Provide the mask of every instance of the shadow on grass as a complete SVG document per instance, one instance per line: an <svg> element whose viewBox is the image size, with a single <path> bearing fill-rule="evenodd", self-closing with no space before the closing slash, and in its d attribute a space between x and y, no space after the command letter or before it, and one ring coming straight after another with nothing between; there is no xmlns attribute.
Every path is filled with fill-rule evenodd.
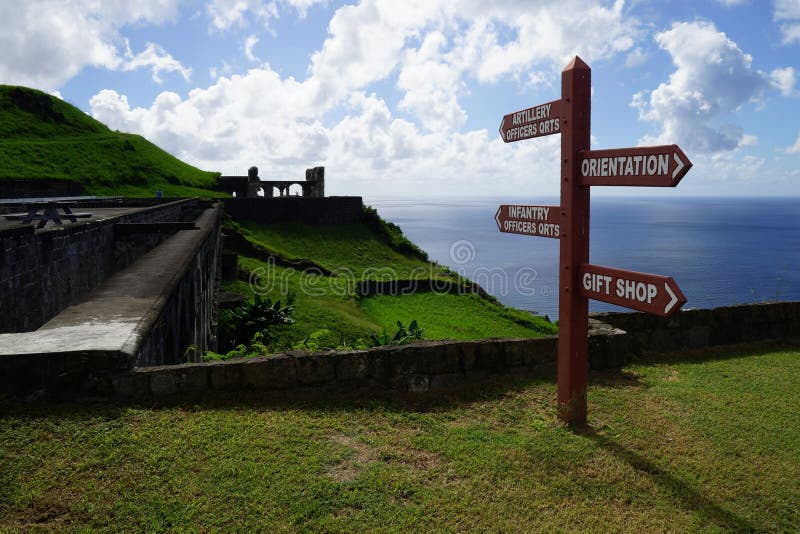
<svg viewBox="0 0 800 534"><path fill-rule="evenodd" d="M131 409L157 410L178 408L188 411L238 409L273 410L287 409L316 411L322 413L346 412L352 410L361 410L400 413L417 413L436 412L468 407L476 403L496 401L514 397L532 388L541 387L547 390L546 395L552 397L555 407L555 381L554 377L499 375L480 383L465 385L456 389L409 395L391 390L359 390L308 388L287 391L283 390L266 391L208 392L204 396L186 397L166 397L155 400L106 401L101 398L62 402L44 402L28 403L17 400L0 400L0 422L16 418L26 419L81 420L111 420L122 416Z"/></svg>
<svg viewBox="0 0 800 534"><path fill-rule="evenodd" d="M642 355L636 363L644 365L654 365L668 363L688 363L695 362L699 363L712 360L725 360L756 356L766 353L788 351L800 351L800 344L793 344L775 341L762 341L753 343L726 345L693 349L685 349L677 351L661 353L649 352Z"/></svg>
<svg viewBox="0 0 800 534"><path fill-rule="evenodd" d="M649 459L602 434L598 434L593 427L589 426L581 429L576 429L575 433L590 438L598 446L609 452L621 461L626 463L638 471L650 477L653 482L665 490L677 501L681 501L686 508L699 512L720 528L737 532L754 532L764 530L758 528L747 520L727 510L719 504L706 497L698 490L657 465Z"/></svg>

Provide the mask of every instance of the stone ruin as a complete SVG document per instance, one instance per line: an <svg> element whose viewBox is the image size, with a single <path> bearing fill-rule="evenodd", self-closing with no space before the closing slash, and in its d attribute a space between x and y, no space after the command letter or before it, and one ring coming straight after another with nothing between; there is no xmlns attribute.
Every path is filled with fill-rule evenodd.
<svg viewBox="0 0 800 534"><path fill-rule="evenodd" d="M273 190L278 189L278 197L289 197L289 190L291 185L300 185L302 192L302 197L324 198L324 167L316 167L306 170L305 180L261 180L258 175L258 168L254 166L249 168L247 176L220 176L217 189L233 194L238 198L257 197L259 191L263 191L265 198L275 197Z"/></svg>

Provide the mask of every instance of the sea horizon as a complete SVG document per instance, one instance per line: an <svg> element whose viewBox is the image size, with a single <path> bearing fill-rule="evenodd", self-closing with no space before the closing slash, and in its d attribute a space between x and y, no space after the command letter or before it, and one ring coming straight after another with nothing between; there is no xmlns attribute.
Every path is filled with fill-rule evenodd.
<svg viewBox="0 0 800 534"><path fill-rule="evenodd" d="M684 308L711 308L729 305L779 300L800 300L800 211L796 197L730 197L608 196L594 195L591 208L590 263L672 277L688 298ZM558 317L558 239L500 233L493 218L501 203L559 205L558 196L543 196L534 200L505 197L433 197L426 199L387 197L368 197L364 203L375 207L384 218L399 225L407 237L428 253L431 260L447 266L482 286L504 304L554 318ZM621 307L590 300L590 311L627 311Z"/></svg>

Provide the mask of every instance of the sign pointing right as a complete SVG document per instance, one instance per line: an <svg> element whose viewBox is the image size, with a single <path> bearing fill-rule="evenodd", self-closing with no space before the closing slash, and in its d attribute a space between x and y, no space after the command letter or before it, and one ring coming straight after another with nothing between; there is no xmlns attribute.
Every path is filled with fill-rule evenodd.
<svg viewBox="0 0 800 534"><path fill-rule="evenodd" d="M580 154L580 176L582 185L636 186L649 186L672 187L676 186L693 165L677 145L662 145L664 146L643 147L590 151L585 151Z"/></svg>
<svg viewBox="0 0 800 534"><path fill-rule="evenodd" d="M581 266L580 275L580 292L582 296L665 317L679 310L687 299L671 277L643 273L586 264Z"/></svg>

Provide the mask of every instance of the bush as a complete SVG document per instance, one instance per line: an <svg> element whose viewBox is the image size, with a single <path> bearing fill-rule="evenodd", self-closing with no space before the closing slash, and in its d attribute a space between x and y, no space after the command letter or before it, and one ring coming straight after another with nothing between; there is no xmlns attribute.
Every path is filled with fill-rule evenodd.
<svg viewBox="0 0 800 534"><path fill-rule="evenodd" d="M423 339L424 331L418 324L416 320L412 320L407 330L400 320L397 321L398 331L392 338L388 338L388 334L385 328L380 336L374 333L370 337L373 346L396 345L401 345Z"/></svg>
<svg viewBox="0 0 800 534"><path fill-rule="evenodd" d="M267 346L275 334L269 330L276 326L294 323L292 316L294 309L290 295L286 306L282 306L280 300L272 301L270 298L255 294L253 302L246 302L233 310L225 311L220 314L219 329L220 346L227 348L237 347L244 343L252 342L256 334L260 334L259 342Z"/></svg>

